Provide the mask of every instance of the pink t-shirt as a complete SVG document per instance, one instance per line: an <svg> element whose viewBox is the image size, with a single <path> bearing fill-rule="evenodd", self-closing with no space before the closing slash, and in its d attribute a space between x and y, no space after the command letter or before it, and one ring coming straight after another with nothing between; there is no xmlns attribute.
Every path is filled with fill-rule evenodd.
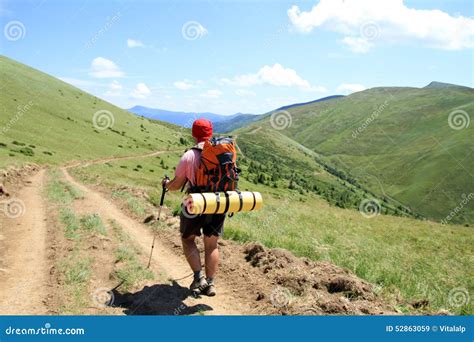
<svg viewBox="0 0 474 342"><path fill-rule="evenodd" d="M195 178L196 170L198 169L200 160L200 154L201 152L195 149L191 149L184 153L184 154L181 158L177 167L176 166L175 175L177 177L183 177L187 178L191 185L195 185Z"/></svg>

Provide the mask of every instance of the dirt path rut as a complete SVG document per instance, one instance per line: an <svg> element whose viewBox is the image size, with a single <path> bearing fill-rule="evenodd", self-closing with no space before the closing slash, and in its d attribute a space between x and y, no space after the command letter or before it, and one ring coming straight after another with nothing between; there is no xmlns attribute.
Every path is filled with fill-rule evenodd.
<svg viewBox="0 0 474 342"><path fill-rule="evenodd" d="M148 255L152 243L153 235L149 228L124 214L116 205L104 197L99 193L77 181L68 173L67 168L63 167L62 170L67 181L72 184L84 193L84 199L80 201L82 210L94 212L98 213L104 221L112 219L122 226L124 229L143 252L143 254ZM205 305L212 308L208 313L222 315L229 315L246 314L251 313L251 308L243 303L232 295L231 289L226 287L225 284L219 283L219 295L215 297L208 297L194 298L191 296L187 297L183 302L186 306L191 307L198 305ZM155 274L164 274L169 278L174 279L178 279L182 278L190 273L190 269L185 260L184 256L179 256L165 246L157 239L155 245L151 267ZM188 287L190 282L190 278L177 280L178 285L184 287Z"/></svg>
<svg viewBox="0 0 474 342"><path fill-rule="evenodd" d="M3 257L0 272L0 314L46 314L46 308L43 301L46 296L47 288L46 236L47 229L44 203L42 197L42 190L44 182L44 170L40 170L37 174L29 179L26 186L21 189L11 201L11 205L23 212L19 217L9 217L5 212L1 219L0 244L5 249L2 253Z"/></svg>

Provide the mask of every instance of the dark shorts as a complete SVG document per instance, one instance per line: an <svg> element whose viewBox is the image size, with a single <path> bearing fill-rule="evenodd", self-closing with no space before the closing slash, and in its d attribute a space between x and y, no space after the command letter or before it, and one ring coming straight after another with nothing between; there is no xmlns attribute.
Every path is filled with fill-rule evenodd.
<svg viewBox="0 0 474 342"><path fill-rule="evenodd" d="M182 212L180 215L180 230L182 238L186 238L192 235L201 236L201 229L205 236L222 236L224 227L225 214L206 215L201 215L194 218L185 217Z"/></svg>

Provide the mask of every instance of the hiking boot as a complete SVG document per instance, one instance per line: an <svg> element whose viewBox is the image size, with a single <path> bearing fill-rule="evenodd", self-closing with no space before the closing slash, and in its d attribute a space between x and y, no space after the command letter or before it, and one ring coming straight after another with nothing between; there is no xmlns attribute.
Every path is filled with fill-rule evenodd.
<svg viewBox="0 0 474 342"><path fill-rule="evenodd" d="M203 294L207 295L205 296L213 297L217 294L216 290L216 286L214 285L214 281L210 280L207 280L207 287L204 289Z"/></svg>
<svg viewBox="0 0 474 342"><path fill-rule="evenodd" d="M214 284L212 283L211 283L204 289L203 294L204 294L211 297L216 295L216 289Z"/></svg>
<svg viewBox="0 0 474 342"><path fill-rule="evenodd" d="M199 294L205 290L208 286L208 284L205 277L203 276L201 277L193 280L192 284L190 285L190 289L193 293L198 294Z"/></svg>

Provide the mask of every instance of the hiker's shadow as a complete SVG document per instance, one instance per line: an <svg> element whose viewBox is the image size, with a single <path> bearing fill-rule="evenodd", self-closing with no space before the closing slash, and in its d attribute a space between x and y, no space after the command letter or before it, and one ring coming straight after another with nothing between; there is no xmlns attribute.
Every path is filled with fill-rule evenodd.
<svg viewBox="0 0 474 342"><path fill-rule="evenodd" d="M205 311L214 310L210 306L203 304L199 304L192 306L188 306L183 301L190 296L193 296L192 292L187 288L180 286L177 282L173 281L172 285L166 284L157 284L150 287L146 286L141 290L134 293L120 293L113 289L114 300L112 306L125 308L124 313L127 315L189 315Z"/></svg>

